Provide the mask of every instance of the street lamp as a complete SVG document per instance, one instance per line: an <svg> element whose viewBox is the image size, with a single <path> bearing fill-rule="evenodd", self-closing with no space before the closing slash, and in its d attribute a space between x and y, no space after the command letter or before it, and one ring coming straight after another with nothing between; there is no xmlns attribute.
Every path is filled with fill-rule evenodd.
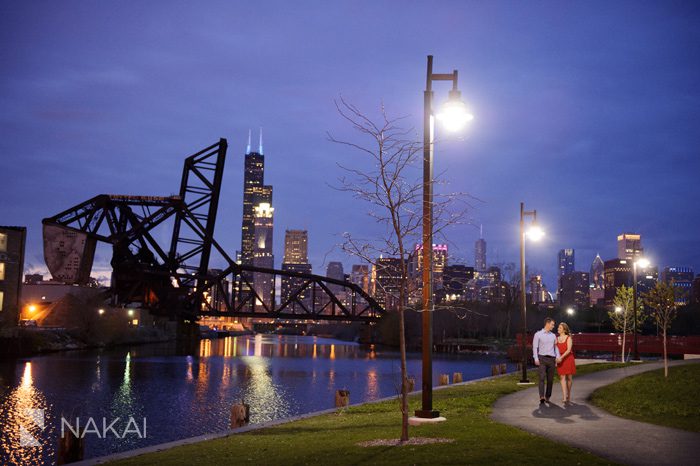
<svg viewBox="0 0 700 466"><path fill-rule="evenodd" d="M519 384L531 384L527 377L527 360L526 341L527 335L526 312L526 295L525 248L525 238L526 234L534 241L538 241L544 236L544 232L537 224L537 211L524 211L524 202L520 202L520 257L521 279L521 313L522 329L521 350L522 362L521 360L522 370L522 377ZM525 217L532 216L534 220L526 233L525 229Z"/></svg>
<svg viewBox="0 0 700 466"><path fill-rule="evenodd" d="M638 319L637 314L638 314L637 301L637 270L638 266L644 269L650 266L650 262L648 259L640 258L633 261L633 302L634 318L633 322L634 340L634 361L640 361L638 349L637 324Z"/></svg>
<svg viewBox="0 0 700 466"><path fill-rule="evenodd" d="M575 312L573 308L569 307L566 311L568 316L573 316Z"/></svg>
<svg viewBox="0 0 700 466"><path fill-rule="evenodd" d="M432 348L433 344L432 323L433 298L432 293L432 272L433 250L432 211L433 195L432 186L433 176L434 122L435 118L442 122L449 131L457 131L474 118L467 111L458 88L458 71L456 70L449 74L439 74L433 73L433 55L428 55L427 60L427 69L426 88L424 92L424 123L423 146L423 211L422 234L423 253L422 278L422 408L415 412L416 417L423 418L438 418L440 413L432 408ZM433 94L432 85L433 81L452 81L452 87L448 99L436 116L433 109Z"/></svg>

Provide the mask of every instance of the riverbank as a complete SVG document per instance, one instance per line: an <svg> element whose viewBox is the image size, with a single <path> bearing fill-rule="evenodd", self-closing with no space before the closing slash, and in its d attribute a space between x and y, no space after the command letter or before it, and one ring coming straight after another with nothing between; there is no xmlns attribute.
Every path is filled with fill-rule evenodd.
<svg viewBox="0 0 700 466"><path fill-rule="evenodd" d="M190 444L183 440L180 445L160 452L158 446L148 448L152 452L129 458L118 459L117 455L108 458L87 460L84 464L98 464L107 461L112 465L138 465L153 464L186 465L198 463L224 464L233 460L262 464L316 464L320 463L347 464L434 464L439 457L439 464L541 464L545 462L572 462L576 464L610 464L604 460L582 450L566 447L541 437L535 437L516 428L492 421L489 417L494 403L498 398L523 389L516 384L520 377L516 373L435 389L433 398L434 407L447 417L447 422L411 428L410 433L412 437L449 439L449 442L420 445L363 447L358 444L379 439L396 439L400 433L400 417L396 398L351 407L345 410L287 422L271 427L255 428L240 434L235 431L224 433L222 438ZM619 366L619 364L594 364L580 367L579 375ZM414 393L409 398L411 412L420 406L420 393Z"/></svg>
<svg viewBox="0 0 700 466"><path fill-rule="evenodd" d="M110 333L109 338L99 338L98 334L92 334L81 331L61 328L19 328L5 329L0 334L0 358L26 357L62 351L79 350L117 347L127 345L136 345L167 342L175 339L175 335L157 328L137 327L129 327Z"/></svg>

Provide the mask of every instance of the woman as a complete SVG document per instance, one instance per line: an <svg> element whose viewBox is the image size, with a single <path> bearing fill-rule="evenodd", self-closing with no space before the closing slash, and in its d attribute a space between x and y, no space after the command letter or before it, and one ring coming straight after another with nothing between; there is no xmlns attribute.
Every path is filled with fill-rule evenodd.
<svg viewBox="0 0 700 466"><path fill-rule="evenodd" d="M569 326L563 322L558 325L557 347L561 356L557 368L558 376L559 374L563 395L563 403L571 402L571 391L573 379L572 378L576 371L574 355L572 351L573 343Z"/></svg>

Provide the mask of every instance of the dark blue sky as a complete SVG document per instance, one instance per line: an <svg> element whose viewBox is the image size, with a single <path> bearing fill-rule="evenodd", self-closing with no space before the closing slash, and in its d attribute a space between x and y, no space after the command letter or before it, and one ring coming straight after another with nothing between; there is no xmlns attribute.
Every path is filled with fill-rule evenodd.
<svg viewBox="0 0 700 466"><path fill-rule="evenodd" d="M284 228L309 229L311 259L316 272L325 272L324 260L354 261L333 248L343 230L366 234L378 231L361 203L326 186L342 174L335 164L354 160L352 152L328 142L325 131L348 137L351 133L335 112L333 101L339 94L373 115L382 99L392 115L409 115L408 124L421 128L426 54L435 55L435 72L460 71L460 89L477 117L462 139L442 141L436 148L436 172L446 171L452 188L480 198L470 216L483 225L490 261L517 261L517 229L519 201L536 210L549 234L544 242L528 248L528 262L543 273L550 289L554 287L557 250L564 247L576 248L577 269L587 271L597 251L605 259L616 256L616 235L624 231L641 233L647 253L657 265L691 265L700 273L700 8L696 2L516 2L418 1L316 2L177 2L5 1L0 6L0 223L28 226L28 268L43 267L40 221L99 193L168 195L177 191L183 158L225 136L230 144L216 236L231 253L240 247L243 154L248 128L264 127L267 183L274 185L276 262L282 261ZM477 229L465 225L449 232L452 254L472 265ZM436 99L446 99L448 85L437 85ZM108 250L97 257L105 268Z"/></svg>

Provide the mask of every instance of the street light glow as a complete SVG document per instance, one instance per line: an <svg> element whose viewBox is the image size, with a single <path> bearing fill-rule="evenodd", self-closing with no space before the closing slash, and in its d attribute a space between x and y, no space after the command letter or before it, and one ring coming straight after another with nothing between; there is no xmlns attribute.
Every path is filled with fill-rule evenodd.
<svg viewBox="0 0 700 466"><path fill-rule="evenodd" d="M619 314L620 313L622 312L622 307L618 306L615 307L615 312Z"/></svg>
<svg viewBox="0 0 700 466"><path fill-rule="evenodd" d="M543 238L545 234L541 227L535 224L534 224L527 230L527 235L530 239L534 241L538 241Z"/></svg>
<svg viewBox="0 0 700 466"><path fill-rule="evenodd" d="M573 308L569 307L566 311L569 316L570 314L570 316L574 314L574 312L575 312Z"/></svg>
<svg viewBox="0 0 700 466"><path fill-rule="evenodd" d="M105 311L103 310L105 309L100 309L102 308L98 309L98 313L99 315L103 315Z"/></svg>
<svg viewBox="0 0 700 466"><path fill-rule="evenodd" d="M28 311L31 313L35 312L37 308L36 307L35 305L29 305L28 307Z"/></svg>
<svg viewBox="0 0 700 466"><path fill-rule="evenodd" d="M637 266L641 268L645 268L649 267L650 263L651 262L647 259L645 258L641 258L636 261Z"/></svg>
<svg viewBox="0 0 700 466"><path fill-rule="evenodd" d="M473 114L467 110L466 104L462 101L460 91L454 89L449 92L449 98L442 106L436 117L448 131L453 132L460 131L470 121L474 119Z"/></svg>
<svg viewBox="0 0 700 466"><path fill-rule="evenodd" d="M131 316L135 315L134 314L134 313L133 309L129 309L128 311L128 315Z"/></svg>

